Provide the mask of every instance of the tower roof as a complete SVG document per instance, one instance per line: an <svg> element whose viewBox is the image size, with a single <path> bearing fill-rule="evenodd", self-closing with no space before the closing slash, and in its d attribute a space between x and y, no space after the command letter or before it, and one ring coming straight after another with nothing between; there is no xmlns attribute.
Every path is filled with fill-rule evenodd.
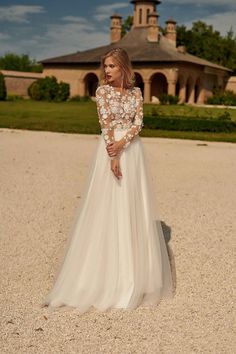
<svg viewBox="0 0 236 354"><path fill-rule="evenodd" d="M120 14L114 13L110 16L111 20L113 18L118 18L122 19L122 16Z"/></svg>
<svg viewBox="0 0 236 354"><path fill-rule="evenodd" d="M164 22L168 24L169 23L177 24L175 23L177 23L173 18L170 18Z"/></svg>

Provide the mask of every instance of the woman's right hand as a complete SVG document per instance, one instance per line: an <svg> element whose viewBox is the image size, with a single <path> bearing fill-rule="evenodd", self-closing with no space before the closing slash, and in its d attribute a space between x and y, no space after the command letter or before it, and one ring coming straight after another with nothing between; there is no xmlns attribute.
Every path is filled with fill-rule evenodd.
<svg viewBox="0 0 236 354"><path fill-rule="evenodd" d="M120 167L120 160L118 159L112 159L111 162L111 169L117 179L119 179L123 176L122 175Z"/></svg>

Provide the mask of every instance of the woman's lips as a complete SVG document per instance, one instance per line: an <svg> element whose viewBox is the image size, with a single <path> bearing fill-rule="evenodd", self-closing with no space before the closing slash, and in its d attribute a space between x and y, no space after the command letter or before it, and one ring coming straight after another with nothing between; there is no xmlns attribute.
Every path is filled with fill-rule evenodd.
<svg viewBox="0 0 236 354"><path fill-rule="evenodd" d="M111 77L111 75L107 75L107 78L110 79Z"/></svg>

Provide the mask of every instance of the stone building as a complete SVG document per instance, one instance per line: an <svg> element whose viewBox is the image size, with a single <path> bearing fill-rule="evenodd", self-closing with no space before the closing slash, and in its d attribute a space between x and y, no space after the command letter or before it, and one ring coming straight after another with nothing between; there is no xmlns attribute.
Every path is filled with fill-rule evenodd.
<svg viewBox="0 0 236 354"><path fill-rule="evenodd" d="M158 97L163 93L167 93L173 95L178 95L181 103L204 103L209 95L211 95L214 88L225 89L231 70L187 53L184 47L176 47L176 23L172 18L166 21L165 35L161 34L158 22L158 15L156 8L160 1L158 0L133 0L130 2L134 5L133 20L133 24L131 29L126 35L121 38L121 30L122 20L121 16L115 14L111 16L110 40L110 44L92 49L84 51L47 59L41 61L44 68L43 75L52 75L70 84L71 96L80 95L82 96L87 95L94 96L100 73L99 69L101 56L111 49L118 46L124 48L128 53L131 59L136 78L136 85L141 88L146 103L151 102L153 97Z"/></svg>

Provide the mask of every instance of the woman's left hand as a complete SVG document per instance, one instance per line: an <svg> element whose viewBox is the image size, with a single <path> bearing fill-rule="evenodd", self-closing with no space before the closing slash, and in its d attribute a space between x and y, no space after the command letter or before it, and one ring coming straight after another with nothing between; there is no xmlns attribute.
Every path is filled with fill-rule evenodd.
<svg viewBox="0 0 236 354"><path fill-rule="evenodd" d="M124 143L120 140L121 141L116 141L112 143L107 146L107 150L110 157L118 156L120 153L123 147Z"/></svg>

